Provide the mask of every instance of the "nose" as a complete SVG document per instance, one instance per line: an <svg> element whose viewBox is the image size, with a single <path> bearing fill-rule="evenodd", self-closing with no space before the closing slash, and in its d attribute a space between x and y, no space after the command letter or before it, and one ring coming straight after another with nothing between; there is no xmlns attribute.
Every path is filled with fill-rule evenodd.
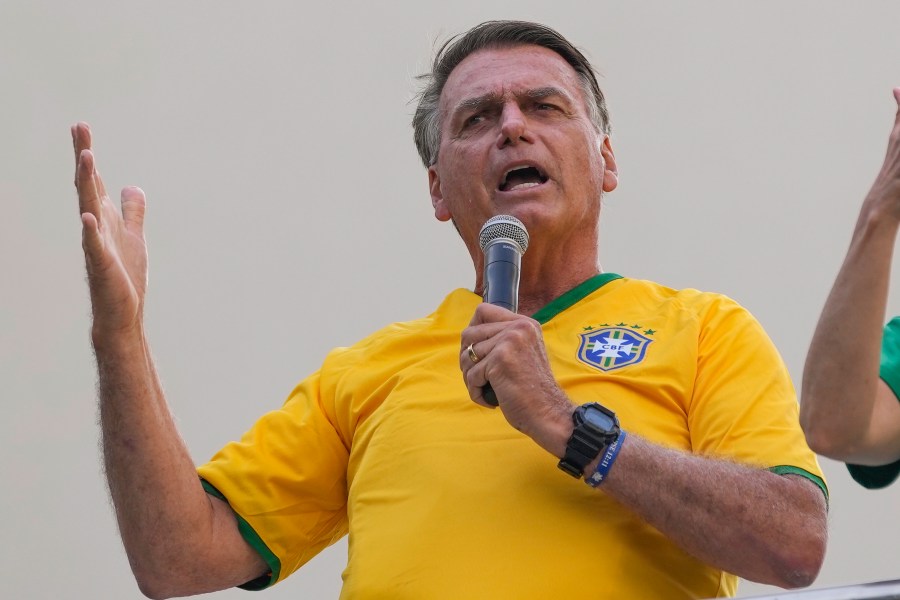
<svg viewBox="0 0 900 600"><path fill-rule="evenodd" d="M499 133L497 143L498 148L502 148L509 145L516 145L521 142L530 142L531 140L526 117L518 105L512 102L509 102L504 105L501 116Z"/></svg>

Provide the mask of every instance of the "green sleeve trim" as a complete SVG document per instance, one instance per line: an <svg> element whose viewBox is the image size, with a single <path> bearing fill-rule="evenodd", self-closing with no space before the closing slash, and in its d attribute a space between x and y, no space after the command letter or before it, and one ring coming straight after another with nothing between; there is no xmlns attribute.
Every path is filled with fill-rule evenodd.
<svg viewBox="0 0 900 600"><path fill-rule="evenodd" d="M245 583L237 587L242 589L254 591L262 590L269 587L278 581L281 568L280 559L272 552L246 520L245 520L232 508L238 523L239 532L248 543L263 559L269 567L270 573ZM202 478L200 482L207 493L227 503L227 498L211 484Z"/></svg>
<svg viewBox="0 0 900 600"><path fill-rule="evenodd" d="M776 474L781 475L791 474L804 477L810 480L820 488L824 496L827 504L829 501L829 495L827 487L823 479L820 477L804 469L798 467L786 465L780 465L769 468L768 470Z"/></svg>
<svg viewBox="0 0 900 600"><path fill-rule="evenodd" d="M583 282L574 288L566 292L543 307L533 314L532 318L543 324L547 323L552 318L580 301L604 285L614 280L623 278L622 276L614 273L601 273Z"/></svg>

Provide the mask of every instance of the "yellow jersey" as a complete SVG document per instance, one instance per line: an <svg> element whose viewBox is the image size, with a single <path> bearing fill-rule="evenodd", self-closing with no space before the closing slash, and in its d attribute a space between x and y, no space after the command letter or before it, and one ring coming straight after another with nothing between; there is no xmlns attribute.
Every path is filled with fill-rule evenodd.
<svg viewBox="0 0 900 600"><path fill-rule="evenodd" d="M242 439L226 446L198 470L207 491L227 500L237 515L243 535L268 562L272 573L245 586L254 590L278 582L349 531L349 553L341 599L416 599L601 597L616 598L699 598L734 595L738 578L696 560L608 496L559 471L556 458L509 425L500 411L481 407L470 401L459 368L460 336L482 298L465 289L451 292L435 312L421 320L390 325L351 347L332 350L319 370L295 387L282 408L264 415ZM821 471L799 428L797 399L783 361L755 318L728 297L602 274L579 285L532 316L542 324L544 340L555 378L574 403L599 402L615 411L623 429L663 446L810 478L827 494Z"/></svg>

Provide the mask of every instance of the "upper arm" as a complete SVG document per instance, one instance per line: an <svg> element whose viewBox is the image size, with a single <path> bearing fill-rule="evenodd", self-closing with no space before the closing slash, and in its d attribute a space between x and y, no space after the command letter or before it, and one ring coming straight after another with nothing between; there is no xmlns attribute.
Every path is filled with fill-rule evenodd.
<svg viewBox="0 0 900 600"><path fill-rule="evenodd" d="M802 474L825 489L820 468L814 453L809 449L799 423L797 398L788 372L777 350L759 323L744 309L729 299L723 298L712 304L703 323L698 349L698 371L689 414L693 452L766 468L780 474L789 473Z"/></svg>
<svg viewBox="0 0 900 600"><path fill-rule="evenodd" d="M319 374L314 374L297 386L281 409L266 414L238 441L226 445L207 463L197 468L205 489L212 499L218 499L217 512L226 507L230 529L221 528L223 539L229 539L236 532L247 547L265 562L268 576L244 587L262 589L283 579L347 531L347 471L348 449L321 402ZM243 556L243 548L235 554ZM238 583L247 583L255 577Z"/></svg>
<svg viewBox="0 0 900 600"><path fill-rule="evenodd" d="M262 577L268 573L269 567L262 557L245 539L239 530L237 517L225 501L214 496L207 495L211 506L213 538L208 550L210 555L206 563L209 567L203 575L207 579L221 582L222 589L238 586Z"/></svg>

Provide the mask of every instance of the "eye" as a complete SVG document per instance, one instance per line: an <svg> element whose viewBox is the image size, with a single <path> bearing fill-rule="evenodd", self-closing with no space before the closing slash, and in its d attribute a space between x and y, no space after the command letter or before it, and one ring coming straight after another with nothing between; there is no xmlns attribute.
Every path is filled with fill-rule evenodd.
<svg viewBox="0 0 900 600"><path fill-rule="evenodd" d="M539 111L549 111L558 110L557 106L550 103L542 102L536 104L536 109Z"/></svg>
<svg viewBox="0 0 900 600"><path fill-rule="evenodd" d="M464 118L459 128L459 132L462 134L473 134L481 131L486 125L489 120L490 116L486 111L480 111Z"/></svg>

